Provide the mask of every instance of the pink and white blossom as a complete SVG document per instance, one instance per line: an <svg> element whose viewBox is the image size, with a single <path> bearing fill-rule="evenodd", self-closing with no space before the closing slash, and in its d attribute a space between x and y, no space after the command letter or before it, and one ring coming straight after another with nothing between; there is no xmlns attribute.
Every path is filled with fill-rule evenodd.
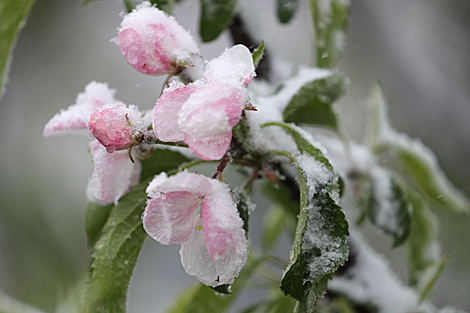
<svg viewBox="0 0 470 313"><path fill-rule="evenodd" d="M196 174L184 171L170 177L163 173L155 177L148 187L147 192L150 198L143 215L143 226L149 236L163 244L181 244L180 254L183 266L188 274L195 277L208 286L214 286L232 283L245 263L248 254L246 237L243 228L243 222L239 216L237 208L232 199L230 190L224 183Z"/></svg>
<svg viewBox="0 0 470 313"><path fill-rule="evenodd" d="M137 143L137 138L144 130L142 114L135 105L131 105L127 108L125 104L119 102L105 105L101 107L92 113L88 125L90 130L95 137L106 149L110 153L114 151L127 149Z"/></svg>
<svg viewBox="0 0 470 313"><path fill-rule="evenodd" d="M115 102L114 95L116 91L114 89L110 89L107 84L91 81L85 88L83 93L78 94L75 104L72 105L56 114L46 125L43 134L45 137L67 134L81 134L91 136L91 135L88 129L88 123L92 112L107 103Z"/></svg>
<svg viewBox="0 0 470 313"><path fill-rule="evenodd" d="M185 86L181 83L172 83L169 88L165 89L154 110L153 127L156 135L161 141L171 142L184 140L194 154L205 160L216 160L222 158L230 146L232 135L232 129L240 120L242 112L249 100L249 96L246 90L247 85L255 75L251 53L244 45L237 45L223 52L219 57L208 62L206 66L206 71L203 78L192 84Z"/></svg>
<svg viewBox="0 0 470 313"><path fill-rule="evenodd" d="M199 55L199 49L193 37L171 16L153 6L148 2L144 2L129 14L125 15L115 41L120 47L121 51L131 66L138 71L144 74L153 75L160 75L174 72L177 67L184 67L192 65L191 57L195 55Z"/></svg>
<svg viewBox="0 0 470 313"><path fill-rule="evenodd" d="M94 171L90 181L90 188L93 195L104 203L117 203L120 197L127 193L131 187L135 185L139 182L141 169L141 165L139 160L135 160L135 164L131 162L127 151L116 151L112 153L107 152L105 147L95 140L90 143L90 150L93 156Z"/></svg>

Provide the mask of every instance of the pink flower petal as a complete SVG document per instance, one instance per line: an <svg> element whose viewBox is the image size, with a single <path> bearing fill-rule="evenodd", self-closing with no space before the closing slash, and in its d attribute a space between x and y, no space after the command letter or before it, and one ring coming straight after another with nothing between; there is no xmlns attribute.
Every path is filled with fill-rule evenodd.
<svg viewBox="0 0 470 313"><path fill-rule="evenodd" d="M187 191L177 191L159 195L149 201L143 215L143 225L146 232L155 240L163 244L169 245L181 243L186 241L194 230L196 220L198 219L197 211L201 203L201 198Z"/></svg>
<svg viewBox="0 0 470 313"><path fill-rule="evenodd" d="M43 134L45 137L67 134L76 134L91 135L88 130L88 123L91 113L96 109L107 103L115 102L114 98L115 90L109 88L107 84L92 81L86 86L83 93L78 94L75 104L70 106L66 109L59 112L46 124Z"/></svg>
<svg viewBox="0 0 470 313"><path fill-rule="evenodd" d="M231 131L224 134L202 139L197 139L193 138L188 135L185 135L185 141L188 145L192 153L204 160L219 160L224 156L228 149L230 145L232 137L232 133Z"/></svg>
<svg viewBox="0 0 470 313"><path fill-rule="evenodd" d="M226 50L218 57L208 62L204 76L209 83L214 82L221 83L219 82L227 83L231 83L242 86L247 87L249 83L256 74L251 53L245 45L236 45Z"/></svg>
<svg viewBox="0 0 470 313"><path fill-rule="evenodd" d="M224 184L216 180L211 180L212 192L203 199L201 212L206 245L211 258L214 260L218 275L220 284L231 284L245 263L248 254L246 237L243 228L243 222L240 217L237 209L232 199L229 188Z"/></svg>
<svg viewBox="0 0 470 313"><path fill-rule="evenodd" d="M138 183L140 177L141 165L137 159L134 164L130 160L127 151L117 151L113 153L108 153L104 147L96 140L90 143L90 150L93 155L94 171L90 183L90 187L93 195L105 203L117 202L120 197L129 191L129 188Z"/></svg>
<svg viewBox="0 0 470 313"><path fill-rule="evenodd" d="M152 121L153 129L158 139L167 142L171 142L182 141L184 138L184 133L180 130L178 122L178 113L183 105L189 97L196 89L195 85L191 84L187 86L180 82L173 82L164 92L158 100L154 110L153 119Z"/></svg>
<svg viewBox="0 0 470 313"><path fill-rule="evenodd" d="M206 285L214 287L221 284L221 283L217 281L219 275L216 271L215 265L207 250L204 238L204 232L201 230L196 230L191 233L191 235L187 241L181 244L180 254L182 264L187 274L197 278L200 281Z"/></svg>

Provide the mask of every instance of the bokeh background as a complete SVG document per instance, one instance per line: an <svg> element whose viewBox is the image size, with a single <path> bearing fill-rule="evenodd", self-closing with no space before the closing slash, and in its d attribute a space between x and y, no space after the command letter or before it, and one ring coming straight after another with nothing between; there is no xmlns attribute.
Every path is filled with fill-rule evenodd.
<svg viewBox="0 0 470 313"><path fill-rule="evenodd" d="M117 98L124 102L136 104L143 109L152 108L160 91L163 79L144 76L131 68L111 40L115 36L123 7L120 1L100 1L84 6L79 1L37 0L17 43L13 58L7 91L0 104L0 290L18 299L48 312L72 312L70 308L57 308L56 304L69 293L77 282L83 282L89 258L83 226L83 216L86 203L85 188L92 171L91 155L87 152L88 140L77 135L45 139L42 135L44 124L60 109L74 103L76 95L92 80L104 82L117 89ZM359 142L364 134L365 116L364 102L372 84L379 80L388 100L390 117L395 128L421 140L435 152L442 167L457 187L470 197L470 23L470 2L463 0L416 0L412 1L382 0L352 0L347 45L340 68L351 80L348 94L341 102L343 121L352 138ZM186 275L180 264L178 246L163 246L148 239L140 256L130 291L129 312L161 312L171 301L173 296L195 280ZM311 25L304 0L293 21L287 25L278 25L275 16L274 0L242 0L240 9L256 39L264 40L272 58L294 64L307 64L311 62ZM444 273L436 291L435 302L437 306L454 305L470 311L470 235L469 218L440 214L443 252L454 256ZM392 266L405 281L405 260L402 249L389 250L390 241L372 230L365 230L370 242L390 259ZM185 0L175 7L175 14L180 23L197 35L199 0ZM213 58L231 44L229 35L225 32L217 41L201 46L204 57ZM258 205L252 222L259 226L267 203ZM253 235L253 245L260 242Z"/></svg>

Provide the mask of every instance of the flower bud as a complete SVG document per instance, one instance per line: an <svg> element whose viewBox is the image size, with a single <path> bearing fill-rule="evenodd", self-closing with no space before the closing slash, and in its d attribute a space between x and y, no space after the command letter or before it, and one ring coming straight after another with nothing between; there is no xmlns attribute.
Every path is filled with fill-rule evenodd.
<svg viewBox="0 0 470 313"><path fill-rule="evenodd" d="M127 107L122 103L113 103L104 106L92 113L88 125L90 130L98 141L104 146L109 153L118 150L124 150L129 148L137 142L136 138L143 129L143 122L141 114L137 107L132 105Z"/></svg>
<svg viewBox="0 0 470 313"><path fill-rule="evenodd" d="M192 66L191 56L195 55L199 55L199 49L193 37L171 16L153 6L148 2L144 2L131 12L124 17L118 34L115 41L120 47L123 54L131 66L141 73L151 75L160 75L173 72L179 67Z"/></svg>

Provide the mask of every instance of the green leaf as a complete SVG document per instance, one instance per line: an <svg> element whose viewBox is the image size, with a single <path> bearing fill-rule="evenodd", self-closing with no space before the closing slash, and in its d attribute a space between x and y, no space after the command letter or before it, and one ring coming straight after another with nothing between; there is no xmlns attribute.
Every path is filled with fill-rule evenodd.
<svg viewBox="0 0 470 313"><path fill-rule="evenodd" d="M338 119L333 104L339 98L346 92L346 85L345 78L342 74L336 73L331 76L306 83L290 101L284 111L283 116L285 122L293 122L297 124L322 125L331 127L338 132Z"/></svg>
<svg viewBox="0 0 470 313"><path fill-rule="evenodd" d="M127 289L140 251L146 237L146 233L142 226L141 216L145 208L147 196L145 190L149 181L145 181L134 187L119 200L119 204L113 208L102 232L102 236L95 245L95 249L92 255L92 262L89 268L89 275L86 288L86 312L126 312Z"/></svg>
<svg viewBox="0 0 470 313"><path fill-rule="evenodd" d="M253 205L250 200L245 190L241 189L235 189L233 192L233 199L237 205L237 208L240 216L243 221L243 228L245 231L245 233L248 240L249 220L250 213L253 207Z"/></svg>
<svg viewBox="0 0 470 313"><path fill-rule="evenodd" d="M394 177L385 170L376 166L371 172L370 191L370 197L368 203L368 215L372 223L378 228L394 237L394 245L395 247L403 243L408 236L410 231L410 203L401 187Z"/></svg>
<svg viewBox="0 0 470 313"><path fill-rule="evenodd" d="M428 197L433 201L441 205L440 208L455 213L470 213L470 202L449 182L444 174L438 166L434 155L427 149L415 142L414 144L403 145L399 144L398 145L392 144L392 148L396 153L401 164L405 172Z"/></svg>
<svg viewBox="0 0 470 313"><path fill-rule="evenodd" d="M409 273L409 285L416 286L420 293L420 298L422 302L430 293L438 277L439 277L450 258L447 256L441 257L438 241L438 223L436 217L422 197L417 193L409 190L408 195L412 204L412 226L409 238L406 243L406 248Z"/></svg>
<svg viewBox="0 0 470 313"><path fill-rule="evenodd" d="M176 169L182 164L190 161L189 159L178 152L170 150L164 149L155 149L147 159L141 160L142 166L141 178L140 179L141 182L153 177L161 172L165 171L167 172L171 170Z"/></svg>
<svg viewBox="0 0 470 313"><path fill-rule="evenodd" d="M247 284L249 279L257 268L264 262L264 258L257 258L250 254L246 263L238 276L233 283L231 290L232 291L231 295L223 294L218 294L209 287L202 284L192 286L182 292L175 300L173 305L167 310L164 311L167 313L219 313L227 311Z"/></svg>
<svg viewBox="0 0 470 313"><path fill-rule="evenodd" d="M298 0L277 0L277 16L279 21L284 24L288 23L295 14L298 8Z"/></svg>
<svg viewBox="0 0 470 313"><path fill-rule="evenodd" d="M262 42L252 53L253 62L256 70L256 67L257 69L259 63L262 59L264 54L264 41L262 41Z"/></svg>
<svg viewBox="0 0 470 313"><path fill-rule="evenodd" d="M8 80L9 65L11 61L11 57L20 29L24 26L25 20L35 0L2 0L0 3L0 75L0 101L5 91L5 86Z"/></svg>
<svg viewBox="0 0 470 313"><path fill-rule="evenodd" d="M150 0L151 4L156 6L158 8L168 13L169 14L171 14L174 4L175 3L179 1L177 0ZM124 0L124 4L126 8L127 12L131 12L138 5L142 3L142 2L149 1L149 0ZM88 2L97 1L99 0L85 0L85 2Z"/></svg>
<svg viewBox="0 0 470 313"><path fill-rule="evenodd" d="M341 209L334 199L339 199L337 177L327 158L305 138L308 134L303 133L302 129L284 123L269 123L262 126L275 125L280 126L287 130L293 137L299 149L302 154L295 157L298 171L298 178L300 190L300 210L294 242L290 255L290 261L285 271L280 287L282 291L300 301L308 313L313 311L317 300L323 296L327 286L328 275L335 272L347 259L349 254L348 241L348 224Z"/></svg>
<svg viewBox="0 0 470 313"><path fill-rule="evenodd" d="M85 230L87 235L89 246L93 248L96 242L99 238L101 236L101 232L109 216L111 211L114 207L114 202L106 205L94 203L88 203L85 213Z"/></svg>
<svg viewBox="0 0 470 313"><path fill-rule="evenodd" d="M282 181L280 185L278 186L268 181L263 184L262 189L263 193L272 201L279 206L283 208L284 211L288 212L290 216L296 219L299 212L299 194L294 192L290 189L285 186Z"/></svg>
<svg viewBox="0 0 470 313"><path fill-rule="evenodd" d="M346 36L345 32L348 20L348 11L349 1L341 0L331 0L327 1L319 0L309 0L310 8L314 25L317 60L316 66L322 68L333 68L338 62L340 58L340 55L345 45Z"/></svg>
<svg viewBox="0 0 470 313"><path fill-rule="evenodd" d="M372 86L369 96L367 111L366 138L369 145L373 146L390 126L390 124L387 115L387 108L381 85L377 83Z"/></svg>
<svg viewBox="0 0 470 313"><path fill-rule="evenodd" d="M228 26L231 21L236 9L237 5L237 0L201 0L202 11L200 19L200 34L203 42L209 42L217 38L224 29Z"/></svg>
<svg viewBox="0 0 470 313"><path fill-rule="evenodd" d="M283 128L290 133L295 141L298 148L301 153L306 153L313 157L318 161L324 164L329 171L333 172L333 168L329 161L323 154L320 150L314 147L305 137L310 135L306 134L304 130L294 125L290 124L283 123L277 122L270 122L262 125L263 128L269 126L278 126Z"/></svg>
<svg viewBox="0 0 470 313"><path fill-rule="evenodd" d="M284 295L280 293L276 293L276 295L270 298L256 304L242 311L242 313L286 313L293 312L295 308L297 301L296 301L290 297Z"/></svg>

